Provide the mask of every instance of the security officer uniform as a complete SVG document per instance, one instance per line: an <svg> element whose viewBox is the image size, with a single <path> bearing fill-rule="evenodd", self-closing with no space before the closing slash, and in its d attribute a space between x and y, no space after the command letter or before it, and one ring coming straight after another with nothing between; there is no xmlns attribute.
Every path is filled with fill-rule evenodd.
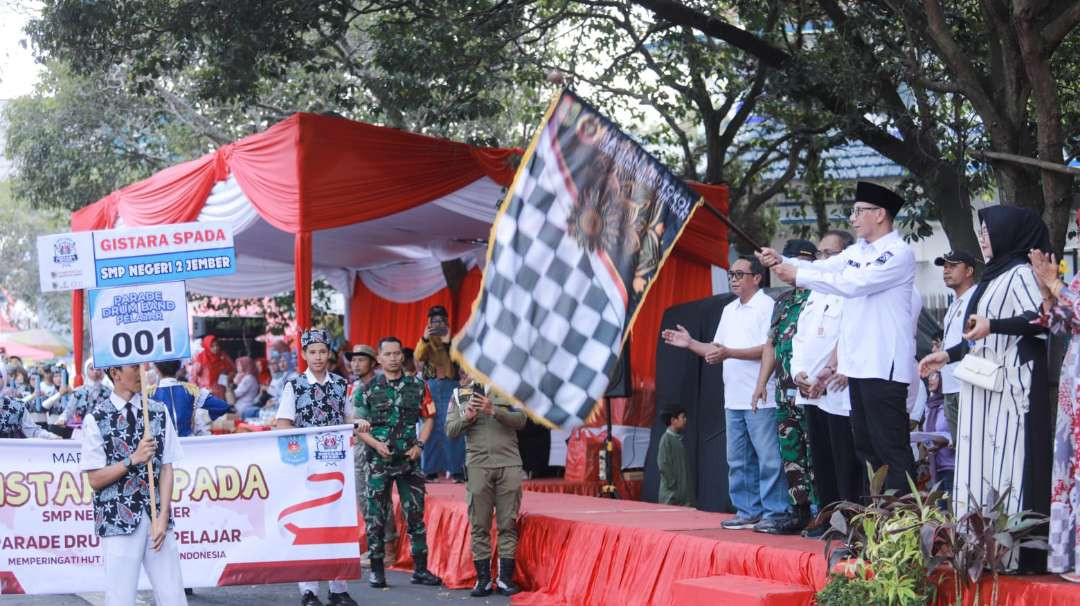
<svg viewBox="0 0 1080 606"><path fill-rule="evenodd" d="M498 528L499 576L494 588L502 595L512 595L520 591L513 583L513 578L517 537L516 521L521 499L522 463L519 453L517 431L525 426L527 419L522 411L512 408L509 401L495 394L490 395L493 406L493 415L480 411L470 421L466 416L466 408L473 389L484 389L475 382L472 387L456 388L451 398L445 427L447 436L451 438L464 434L466 439L467 498L471 529L473 558L477 573L477 583L472 593L476 598L489 595L492 591L490 534L493 508Z"/></svg>

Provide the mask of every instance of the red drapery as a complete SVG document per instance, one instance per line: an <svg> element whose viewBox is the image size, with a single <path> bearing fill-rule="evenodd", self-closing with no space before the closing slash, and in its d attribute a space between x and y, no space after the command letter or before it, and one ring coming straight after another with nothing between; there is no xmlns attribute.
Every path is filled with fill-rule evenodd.
<svg viewBox="0 0 1080 606"><path fill-rule="evenodd" d="M511 183L518 149L484 148L329 116L298 113L260 133L236 141L198 159L173 166L115 192L72 215L72 228L76 231L111 228L121 215L127 225L158 225L196 220L214 183L232 174L262 218L277 228L290 233L339 227L391 215L442 197L486 176L503 185Z"/></svg>
<svg viewBox="0 0 1080 606"><path fill-rule="evenodd" d="M452 331L456 332L463 326L471 312L473 300L479 292L482 274L478 268L466 273L456 297L447 287L424 299L409 303L398 303L381 298L369 289L361 280L357 279L350 305L350 322L348 339L351 344L367 344L374 347L381 337L393 335L402 340L405 347L413 348L422 335L427 321L427 310L434 305L442 305L449 311Z"/></svg>

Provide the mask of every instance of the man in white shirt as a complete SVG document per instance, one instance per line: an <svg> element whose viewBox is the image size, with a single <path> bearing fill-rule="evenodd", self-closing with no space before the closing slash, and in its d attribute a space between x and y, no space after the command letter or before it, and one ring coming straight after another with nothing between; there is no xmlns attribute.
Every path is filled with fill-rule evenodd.
<svg viewBox="0 0 1080 606"><path fill-rule="evenodd" d="M796 404L804 406L809 428L810 449L813 454L815 489L822 507L841 500L857 502L861 495L865 470L860 468L855 451L850 422L850 400L846 377L836 373L836 347L839 337L845 299L838 295L816 291L811 293L800 314L792 348L791 372L797 385ZM818 259L822 261L840 254L855 241L849 232L834 230L827 233L818 243ZM806 531L806 536L821 536L829 524L820 524Z"/></svg>
<svg viewBox="0 0 1080 606"><path fill-rule="evenodd" d="M935 265L942 267L944 284L955 292L955 298L946 311L942 344L942 350L946 350L961 343L964 330L964 319L967 315L966 310L974 289L977 261L974 256L962 251L951 251L935 260ZM949 363L940 370L942 392L944 396L944 410L951 436L956 436L958 408L959 381L953 376L957 363Z"/></svg>
<svg viewBox="0 0 1080 606"><path fill-rule="evenodd" d="M181 576L179 555L170 515L173 486L173 464L183 456L174 425L163 403L148 400L149 433L145 435L139 365L128 365L107 369L114 388L108 399L93 404L84 417L82 442L81 467L87 472L90 484L94 491L93 502L96 531L100 537L105 564L107 606L129 606L135 603L140 568L145 570L153 589L155 601L159 606L178 606L187 604ZM156 488L156 520L151 521L151 503L147 462L152 460Z"/></svg>
<svg viewBox="0 0 1080 606"><path fill-rule="evenodd" d="M815 291L847 298L838 345L838 372L849 378L852 408L851 419L856 450L860 460L876 469L888 464L885 488L905 493L909 492L908 475L914 476L914 460L909 443L909 427L906 406L909 384L915 380L915 345L911 327L915 258L910 248L893 226L893 220L905 201L889 189L867 182L858 182L851 219L859 241L839 255L817 263L782 257L771 249L764 249L757 255L781 280Z"/></svg>
<svg viewBox="0 0 1080 606"><path fill-rule="evenodd" d="M732 291L738 298L725 306L712 344L693 340L683 326L664 330L662 336L667 344L688 349L702 356L710 364L723 363L726 445L729 473L729 494L737 515L721 524L726 529L751 528L761 524L763 529L786 517L788 513L787 483L784 477L777 432L778 427L775 412L774 382L770 380L764 400L754 401L753 395L760 370L762 350L767 338L775 301L759 289L765 269L755 258L739 258L728 272Z"/></svg>

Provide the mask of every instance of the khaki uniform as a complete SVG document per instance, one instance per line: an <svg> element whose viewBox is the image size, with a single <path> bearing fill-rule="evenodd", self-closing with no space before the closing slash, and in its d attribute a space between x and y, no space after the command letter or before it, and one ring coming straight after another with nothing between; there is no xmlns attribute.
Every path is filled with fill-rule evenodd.
<svg viewBox="0 0 1080 606"><path fill-rule="evenodd" d="M445 429L448 437L466 436L467 500L471 526L473 560L489 560L491 556L490 532L494 510L498 531L498 554L500 558L514 558L517 544L516 520L521 500L522 464L518 447L517 431L526 425L526 416L522 411L512 408L507 400L491 394L495 413L491 416L481 412L471 421L465 419L465 402L459 402L459 390L455 389L450 402Z"/></svg>

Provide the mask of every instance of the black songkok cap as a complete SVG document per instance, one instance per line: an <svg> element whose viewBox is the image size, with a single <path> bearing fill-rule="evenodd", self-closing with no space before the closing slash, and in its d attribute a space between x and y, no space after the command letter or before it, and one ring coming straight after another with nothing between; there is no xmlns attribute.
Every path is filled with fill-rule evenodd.
<svg viewBox="0 0 1080 606"><path fill-rule="evenodd" d="M812 259L816 258L818 251L817 247L810 241L803 239L791 239L786 242L782 252L783 256L791 258L802 256Z"/></svg>
<svg viewBox="0 0 1080 606"><path fill-rule="evenodd" d="M855 200L875 205L886 209L891 217L895 217L898 213L901 207L905 204L905 200L893 191L885 187L869 182L861 181L857 183Z"/></svg>

